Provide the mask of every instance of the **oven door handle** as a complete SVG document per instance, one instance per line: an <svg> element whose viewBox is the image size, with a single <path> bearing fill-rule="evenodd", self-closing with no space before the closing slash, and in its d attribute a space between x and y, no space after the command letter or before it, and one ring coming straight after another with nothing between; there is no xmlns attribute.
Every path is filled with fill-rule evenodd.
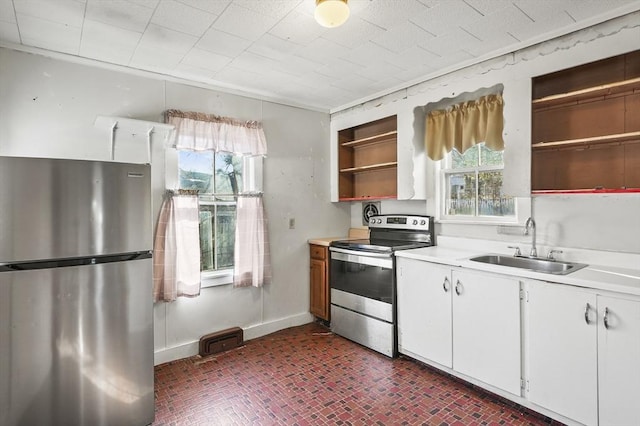
<svg viewBox="0 0 640 426"><path fill-rule="evenodd" d="M361 251L344 249L335 247L330 247L330 251L340 253L348 254L356 256L360 256L378 258L391 258L391 254L387 253L380 253L365 251Z"/></svg>
<svg viewBox="0 0 640 426"><path fill-rule="evenodd" d="M330 247L331 255L331 259L334 260L363 264L373 266L378 266L383 268L392 269L393 267L393 260L390 254L377 253L358 251Z"/></svg>

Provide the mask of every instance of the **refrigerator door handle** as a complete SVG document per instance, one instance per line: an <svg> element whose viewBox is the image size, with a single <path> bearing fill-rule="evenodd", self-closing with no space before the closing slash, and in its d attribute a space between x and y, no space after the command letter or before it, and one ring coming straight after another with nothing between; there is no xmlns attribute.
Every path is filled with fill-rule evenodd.
<svg viewBox="0 0 640 426"><path fill-rule="evenodd" d="M134 252L110 255L92 256L63 259L47 260L42 260L30 262L0 263L0 272L22 271L75 266L80 266L118 262L152 258L152 251L140 251Z"/></svg>

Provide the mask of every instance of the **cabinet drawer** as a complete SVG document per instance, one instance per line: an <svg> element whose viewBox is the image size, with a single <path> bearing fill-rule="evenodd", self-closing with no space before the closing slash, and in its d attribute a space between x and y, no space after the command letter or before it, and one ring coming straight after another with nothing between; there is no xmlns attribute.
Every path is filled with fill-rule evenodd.
<svg viewBox="0 0 640 426"><path fill-rule="evenodd" d="M311 258L321 260L325 260L327 257L327 248L323 246L315 245L311 245L310 248L310 254Z"/></svg>

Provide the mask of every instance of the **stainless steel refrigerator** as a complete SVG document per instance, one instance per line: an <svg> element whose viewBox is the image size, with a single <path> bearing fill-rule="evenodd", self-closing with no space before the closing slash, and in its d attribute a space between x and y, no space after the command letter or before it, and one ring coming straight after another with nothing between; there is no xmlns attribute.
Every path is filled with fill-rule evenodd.
<svg viewBox="0 0 640 426"><path fill-rule="evenodd" d="M150 165L70 160L0 157L0 426L29 425L148 425L154 420L152 271L151 249L152 243Z"/></svg>

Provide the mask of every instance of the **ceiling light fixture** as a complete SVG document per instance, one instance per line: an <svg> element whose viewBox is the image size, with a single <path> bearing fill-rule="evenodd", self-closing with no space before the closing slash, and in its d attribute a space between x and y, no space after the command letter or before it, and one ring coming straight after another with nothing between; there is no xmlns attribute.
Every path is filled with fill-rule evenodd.
<svg viewBox="0 0 640 426"><path fill-rule="evenodd" d="M314 15L317 22L321 25L328 28L334 28L340 26L348 19L350 12L347 2L349 0L316 0L316 7Z"/></svg>

